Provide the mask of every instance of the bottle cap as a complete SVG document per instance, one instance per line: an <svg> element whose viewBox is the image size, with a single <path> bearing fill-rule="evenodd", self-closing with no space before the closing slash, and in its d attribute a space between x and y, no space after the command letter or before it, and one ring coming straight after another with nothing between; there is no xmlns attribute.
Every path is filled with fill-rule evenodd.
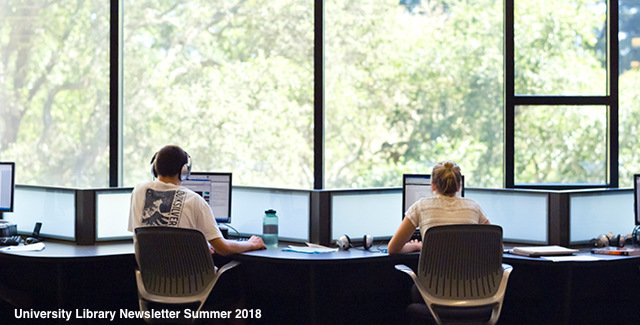
<svg viewBox="0 0 640 325"><path fill-rule="evenodd" d="M265 211L265 214L275 214L276 212L276 211L272 209L269 209Z"/></svg>

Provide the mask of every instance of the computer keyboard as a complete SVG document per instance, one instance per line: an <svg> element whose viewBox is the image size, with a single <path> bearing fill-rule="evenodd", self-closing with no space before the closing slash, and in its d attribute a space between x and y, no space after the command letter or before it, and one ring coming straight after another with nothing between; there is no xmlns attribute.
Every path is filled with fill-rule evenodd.
<svg viewBox="0 0 640 325"><path fill-rule="evenodd" d="M239 238L237 238L236 241L241 242L250 240L248 239L250 238L243 237Z"/></svg>
<svg viewBox="0 0 640 325"><path fill-rule="evenodd" d="M22 241L21 237L16 235L17 236L1 237L0 238L0 246L4 246L17 245Z"/></svg>

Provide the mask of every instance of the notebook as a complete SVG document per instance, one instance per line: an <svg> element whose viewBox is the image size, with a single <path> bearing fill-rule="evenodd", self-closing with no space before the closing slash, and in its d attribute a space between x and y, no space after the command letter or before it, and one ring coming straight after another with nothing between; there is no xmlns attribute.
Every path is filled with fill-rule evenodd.
<svg viewBox="0 0 640 325"><path fill-rule="evenodd" d="M555 245L551 246L543 246L521 247L514 247L511 252L517 255L528 256L532 257L547 256L571 255L579 251L578 249L571 249L560 246Z"/></svg>

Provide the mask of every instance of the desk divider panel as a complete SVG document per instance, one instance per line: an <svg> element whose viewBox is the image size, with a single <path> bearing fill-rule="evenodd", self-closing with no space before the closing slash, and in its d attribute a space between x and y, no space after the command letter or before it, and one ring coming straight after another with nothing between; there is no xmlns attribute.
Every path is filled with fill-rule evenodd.
<svg viewBox="0 0 640 325"><path fill-rule="evenodd" d="M334 241L346 233L355 242L362 241L362 237L366 234L372 235L375 239L386 238L391 238L399 226L402 220L402 189L380 189L376 190L336 191L331 193L331 240Z"/></svg>
<svg viewBox="0 0 640 325"><path fill-rule="evenodd" d="M263 218L265 214L265 210L274 209L278 218L279 240L309 242L311 191L298 190L243 187L233 186L232 191L231 225L243 236L254 234L262 235ZM234 231L229 228L229 234L233 235Z"/></svg>
<svg viewBox="0 0 640 325"><path fill-rule="evenodd" d="M549 244L548 234L549 204L547 192L530 192L511 190L470 189L465 189L465 197L478 202L492 224L496 224L502 226L504 240L508 242L518 242L536 244Z"/></svg>
<svg viewBox="0 0 640 325"><path fill-rule="evenodd" d="M26 235L30 235L33 231L36 222L42 222L41 235L48 237L62 239L71 240L75 240L75 223L76 211L75 198L76 190L16 185L15 192L14 212L2 214L4 219L13 223L17 224L19 233Z"/></svg>
<svg viewBox="0 0 640 325"><path fill-rule="evenodd" d="M570 240L571 244L579 244L588 242L591 239L601 234L611 232L625 235L630 234L635 226L633 190L600 191L580 193L574 193L570 194L570 210L569 214L570 224Z"/></svg>
<svg viewBox="0 0 640 325"><path fill-rule="evenodd" d="M122 188L95 192L96 234L96 241L132 238L132 233L128 231L129 213L132 188Z"/></svg>
<svg viewBox="0 0 640 325"><path fill-rule="evenodd" d="M400 188L344 190L301 190L240 187L232 188L232 225L244 236L253 234L261 235L264 211L271 208L277 210L280 239L303 242L311 241L327 245L345 233L357 242L365 233L380 239L390 238L395 232L402 220L401 207L402 193ZM608 232L627 234L631 232L635 224L633 210L633 191L629 189L577 191L549 191L466 188L465 196L478 202L492 223L503 226L505 241L514 243L579 245L600 234ZM24 235L30 234L36 222L42 222L41 236L75 241L79 244L91 245L96 242L132 238L127 230L131 188L88 189L84 190L17 185L14 212L2 214L4 219L17 224L19 232Z"/></svg>

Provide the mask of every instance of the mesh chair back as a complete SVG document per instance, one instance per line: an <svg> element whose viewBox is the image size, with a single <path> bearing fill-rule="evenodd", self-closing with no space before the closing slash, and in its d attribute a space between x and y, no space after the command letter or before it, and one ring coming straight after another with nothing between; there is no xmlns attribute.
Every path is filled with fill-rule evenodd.
<svg viewBox="0 0 640 325"><path fill-rule="evenodd" d="M203 292L211 281L215 278L216 272L212 257L204 236L199 230L170 227L142 227L135 229L138 246L138 261L145 288L151 294L174 297L192 296Z"/></svg>
<svg viewBox="0 0 640 325"><path fill-rule="evenodd" d="M452 225L431 227L427 230L423 242L418 269L418 278L424 287L432 296L444 299L464 300L481 299L493 296L497 291L503 275L502 262L502 227L493 225L472 225Z"/></svg>

